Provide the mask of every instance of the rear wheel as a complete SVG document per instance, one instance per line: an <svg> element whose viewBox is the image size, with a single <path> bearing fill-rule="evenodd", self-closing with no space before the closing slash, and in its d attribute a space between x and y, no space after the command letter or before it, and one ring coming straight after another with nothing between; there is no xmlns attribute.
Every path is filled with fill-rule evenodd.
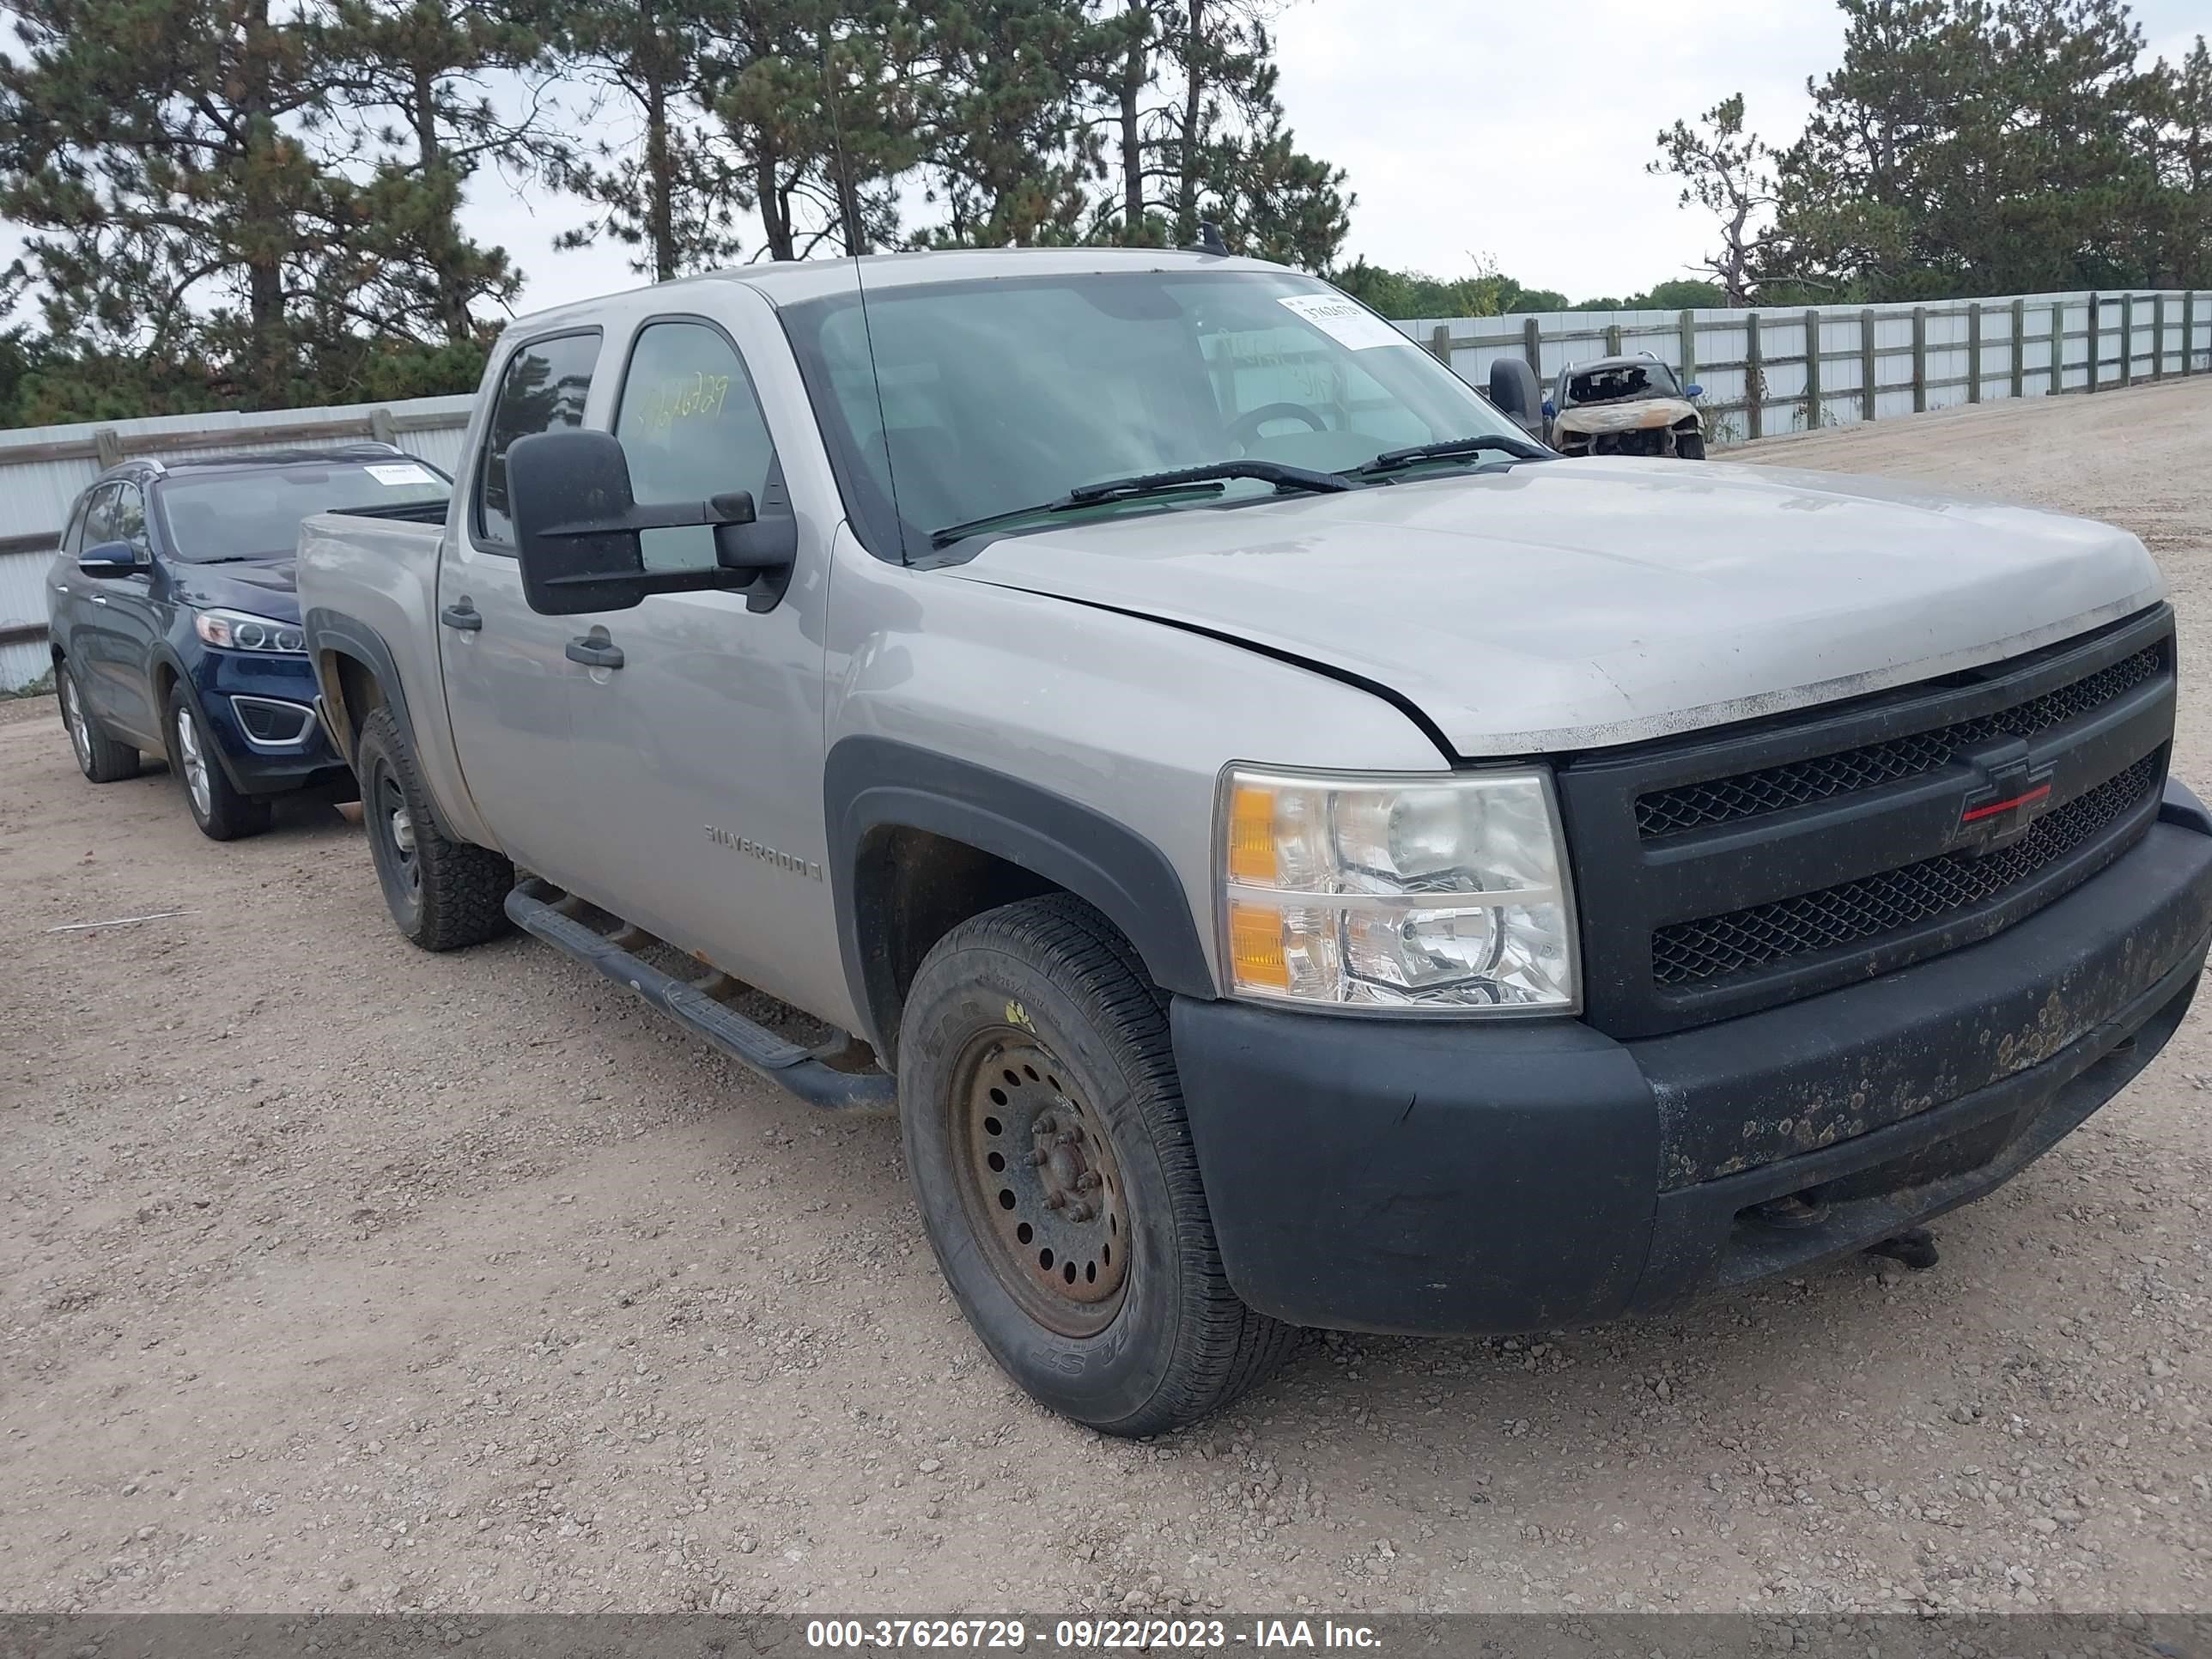
<svg viewBox="0 0 2212 1659"><path fill-rule="evenodd" d="M389 708L377 708L363 723L355 763L372 858L391 915L402 933L422 949L442 951L480 944L507 931L504 899L514 883L514 867L505 857L487 848L448 838L441 832L407 745Z"/></svg>
<svg viewBox="0 0 2212 1659"><path fill-rule="evenodd" d="M137 747L109 738L84 702L74 665L65 659L57 665L56 684L59 711L81 770L88 781L97 783L117 781L138 775L143 759Z"/></svg>
<svg viewBox="0 0 2212 1659"><path fill-rule="evenodd" d="M1296 1331L1245 1307L1227 1281L1211 1224L1174 1066L1163 1001L1122 939L1091 907L1060 895L1006 906L963 923L932 949L911 987L902 1024L899 1065L902 1131L926 1227L943 1271L969 1320L1001 1367L1043 1405L1107 1433L1142 1437L1192 1423L1221 1408L1270 1371L1288 1351Z"/></svg>
<svg viewBox="0 0 2212 1659"><path fill-rule="evenodd" d="M246 795L232 784L216 750L214 739L179 684L170 688L166 714L171 761L183 787L189 810L198 827L212 840L228 841L258 834L267 829L272 818L272 805L266 798Z"/></svg>

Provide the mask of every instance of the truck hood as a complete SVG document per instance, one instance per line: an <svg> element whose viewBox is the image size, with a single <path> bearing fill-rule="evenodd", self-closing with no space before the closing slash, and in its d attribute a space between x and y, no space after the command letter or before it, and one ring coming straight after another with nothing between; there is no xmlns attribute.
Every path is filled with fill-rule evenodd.
<svg viewBox="0 0 2212 1659"><path fill-rule="evenodd" d="M1946 496L1876 480L1768 467L1609 458L1553 461L1359 490L1064 526L999 538L946 575L1080 601L1222 635L1375 685L1419 710L1454 755L1467 758L1620 744L1878 690L2006 658L2136 611L2163 596L2160 574L2137 538L2115 527L2020 506Z"/></svg>
<svg viewBox="0 0 2212 1659"><path fill-rule="evenodd" d="M1600 435L1672 425L1685 420L1699 418L1696 406L1684 400L1662 397L1574 406L1560 412L1555 423L1559 430Z"/></svg>

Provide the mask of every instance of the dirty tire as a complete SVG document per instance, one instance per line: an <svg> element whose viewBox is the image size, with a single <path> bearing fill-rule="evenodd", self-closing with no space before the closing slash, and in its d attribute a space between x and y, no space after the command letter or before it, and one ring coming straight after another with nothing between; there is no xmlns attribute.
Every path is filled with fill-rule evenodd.
<svg viewBox="0 0 2212 1659"><path fill-rule="evenodd" d="M1172 1055L1164 1002L1126 942L1093 908L1066 896L1048 896L989 911L956 927L929 951L911 988L902 1015L898 1076L902 1139L926 1228L942 1269L970 1322L1000 1364L1040 1403L1107 1434L1145 1437L1191 1424L1222 1408L1271 1372L1293 1346L1297 1330L1247 1308L1227 1281L1212 1228ZM1040 1293L988 1205L1012 1193L989 1193L979 1219L975 1190L1006 1178L984 1173L975 1146L1001 1110L1005 1146L1028 1174L1023 1148L1046 1144L1054 1112L1081 1122L1109 1141L1094 1166L1112 1172L1108 1192L1128 1218L1110 1322L1090 1330L1080 1306L1062 1320L1037 1311ZM978 1070L1012 1050L1036 1055L1057 1088L1034 1079L1011 1089L1012 1104L991 1109L975 1090L996 1080ZM1063 1224L1039 1212L1040 1227Z"/></svg>
<svg viewBox="0 0 2212 1659"><path fill-rule="evenodd" d="M245 794L232 784L216 747L216 739L178 683L170 688L163 714L169 761L196 826L209 838L222 842L257 835L268 829L274 812L269 799Z"/></svg>
<svg viewBox="0 0 2212 1659"><path fill-rule="evenodd" d="M73 664L65 659L58 664L56 676L58 709L82 772L93 783L106 783L134 777L141 771L142 757L137 747L112 739L83 700Z"/></svg>
<svg viewBox="0 0 2212 1659"><path fill-rule="evenodd" d="M422 949L441 952L483 943L507 931L504 900L515 882L513 866L504 856L484 848L449 839L440 832L407 744L388 708L377 708L364 720L356 757L366 830L378 878L394 922L404 936Z"/></svg>
<svg viewBox="0 0 2212 1659"><path fill-rule="evenodd" d="M1701 460L1706 459L1705 435L1701 434L1679 435L1676 441L1676 454L1678 459Z"/></svg>

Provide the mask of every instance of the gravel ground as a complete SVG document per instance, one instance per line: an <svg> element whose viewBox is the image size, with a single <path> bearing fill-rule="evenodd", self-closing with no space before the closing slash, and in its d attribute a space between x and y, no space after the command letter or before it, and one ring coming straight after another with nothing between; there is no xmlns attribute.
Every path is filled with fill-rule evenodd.
<svg viewBox="0 0 2212 1659"><path fill-rule="evenodd" d="M903 1185L893 1124L826 1121L763 1086L581 968L520 939L445 958L412 951L386 925L358 831L326 810L292 811L265 837L225 848L199 838L162 773L96 790L76 775L49 699L0 705L0 1607L20 1609L734 1609L982 1613L1111 1607L1256 1610L2203 1608L2212 1379L2204 1212L2212 1170L2206 1013L2118 1101L2004 1191L1942 1222L1942 1265L1921 1275L1860 1260L1663 1318L1518 1342L1311 1338L1284 1376L1214 1425L1156 1444L1111 1443L1044 1415L1000 1378L943 1291ZM2117 519L2142 533L2167 568L2190 637L2212 630L2212 380L1783 440L1738 458L1910 475ZM2185 704L2179 772L2212 785L2202 679ZM182 908L182 916L111 930L50 933L58 925Z"/></svg>

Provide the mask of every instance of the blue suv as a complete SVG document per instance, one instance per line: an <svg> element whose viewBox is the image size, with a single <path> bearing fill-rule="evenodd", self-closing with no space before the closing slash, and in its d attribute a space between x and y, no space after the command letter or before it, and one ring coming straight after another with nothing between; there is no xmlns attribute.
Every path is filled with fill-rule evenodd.
<svg viewBox="0 0 2212 1659"><path fill-rule="evenodd" d="M49 623L61 712L81 769L97 784L136 775L143 750L167 757L199 830L216 841L251 835L268 827L273 796L307 788L351 799L350 773L323 731L295 591L294 562L300 521L317 511L350 510L399 517L442 516L451 482L441 471L388 445L167 460L132 459L109 469L75 502L48 583Z"/></svg>

